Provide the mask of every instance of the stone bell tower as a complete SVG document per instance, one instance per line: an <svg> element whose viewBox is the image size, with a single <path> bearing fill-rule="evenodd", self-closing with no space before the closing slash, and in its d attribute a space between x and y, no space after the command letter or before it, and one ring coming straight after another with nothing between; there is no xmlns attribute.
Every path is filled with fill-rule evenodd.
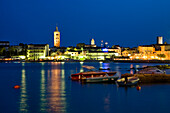
<svg viewBox="0 0 170 113"><path fill-rule="evenodd" d="M56 47L60 47L60 32L58 31L58 27L56 27L56 31L54 31L54 46Z"/></svg>

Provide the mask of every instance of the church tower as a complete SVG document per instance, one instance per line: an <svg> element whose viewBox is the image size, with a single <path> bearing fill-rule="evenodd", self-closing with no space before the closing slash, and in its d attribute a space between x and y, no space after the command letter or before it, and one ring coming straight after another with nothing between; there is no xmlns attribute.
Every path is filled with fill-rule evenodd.
<svg viewBox="0 0 170 113"><path fill-rule="evenodd" d="M91 44L91 45L95 45L95 42L93 38L92 37Z"/></svg>
<svg viewBox="0 0 170 113"><path fill-rule="evenodd" d="M54 31L54 46L56 47L60 47L60 32L58 31L58 27L56 27L56 31Z"/></svg>

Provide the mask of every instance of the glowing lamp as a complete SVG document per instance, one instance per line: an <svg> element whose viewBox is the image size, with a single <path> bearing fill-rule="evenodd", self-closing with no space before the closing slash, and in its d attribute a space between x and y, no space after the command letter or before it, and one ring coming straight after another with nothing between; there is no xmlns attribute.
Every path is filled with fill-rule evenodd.
<svg viewBox="0 0 170 113"><path fill-rule="evenodd" d="M101 50L104 52L108 52L108 50L109 49L105 48Z"/></svg>

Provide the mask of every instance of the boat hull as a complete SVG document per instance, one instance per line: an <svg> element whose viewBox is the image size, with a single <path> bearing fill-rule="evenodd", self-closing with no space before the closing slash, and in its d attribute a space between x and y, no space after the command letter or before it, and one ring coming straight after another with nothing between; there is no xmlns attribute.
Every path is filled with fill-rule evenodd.
<svg viewBox="0 0 170 113"><path fill-rule="evenodd" d="M138 81L134 81L136 82L131 83L133 82L124 83L126 82L116 82L116 83L119 87L123 87L127 86L131 87L129 86L136 86L138 83Z"/></svg>
<svg viewBox="0 0 170 113"><path fill-rule="evenodd" d="M107 76L105 77L99 77L87 78L80 80L83 82L88 83L92 83L105 82L114 82L120 77L116 76Z"/></svg>
<svg viewBox="0 0 170 113"><path fill-rule="evenodd" d="M121 87L128 86L136 86L138 84L139 78L137 77L128 77L128 81L124 81L126 80L123 78L116 81L117 86Z"/></svg>
<svg viewBox="0 0 170 113"><path fill-rule="evenodd" d="M73 74L71 76L71 80L82 80L82 78L85 78L83 77L88 78L99 77L103 77L107 75L109 76L113 76L117 73L115 72L81 72L83 73L79 73Z"/></svg>

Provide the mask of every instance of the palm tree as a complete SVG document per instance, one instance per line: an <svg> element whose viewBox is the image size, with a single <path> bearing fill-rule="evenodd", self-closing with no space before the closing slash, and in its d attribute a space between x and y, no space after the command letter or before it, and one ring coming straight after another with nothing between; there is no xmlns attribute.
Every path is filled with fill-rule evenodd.
<svg viewBox="0 0 170 113"><path fill-rule="evenodd" d="M9 53L9 57L10 56L14 55L16 49L13 47L9 47L8 49Z"/></svg>
<svg viewBox="0 0 170 113"><path fill-rule="evenodd" d="M1 49L0 47L0 56L4 56L5 54L4 53L6 49L4 48L6 47L2 47Z"/></svg>

